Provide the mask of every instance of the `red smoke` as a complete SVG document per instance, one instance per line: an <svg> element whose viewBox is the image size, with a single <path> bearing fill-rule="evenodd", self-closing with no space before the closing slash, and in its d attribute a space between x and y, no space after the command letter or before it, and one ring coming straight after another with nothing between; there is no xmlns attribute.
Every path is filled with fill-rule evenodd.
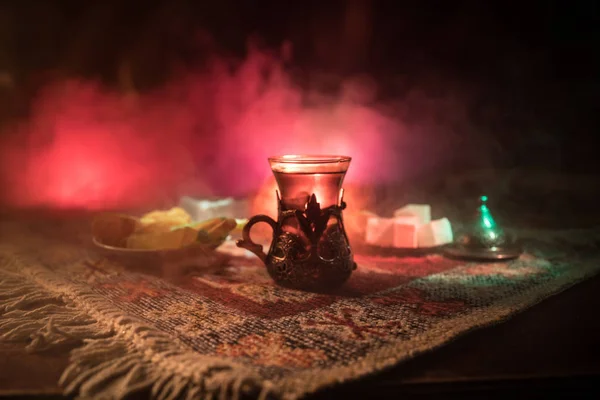
<svg viewBox="0 0 600 400"><path fill-rule="evenodd" d="M89 81L57 82L46 88L38 97L29 120L3 135L0 151L0 178L7 183L3 200L12 206L80 207L93 209L139 207L174 202L181 195L246 195L257 191L270 173L266 157L286 153L336 153L354 157L346 182L384 182L399 176L401 165L393 146L403 127L370 105L374 87L358 82L348 82L336 98L302 90L294 85L285 71L279 56L253 49L235 69L226 60L216 60L204 71L182 73L159 90L140 94L121 94ZM311 98L311 107L302 106L305 98Z"/></svg>

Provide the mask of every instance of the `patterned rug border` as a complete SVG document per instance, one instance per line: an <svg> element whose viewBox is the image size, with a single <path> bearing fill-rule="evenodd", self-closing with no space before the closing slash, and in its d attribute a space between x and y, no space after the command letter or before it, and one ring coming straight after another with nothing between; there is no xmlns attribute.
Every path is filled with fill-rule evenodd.
<svg viewBox="0 0 600 400"><path fill-rule="evenodd" d="M311 371L295 375L293 379L289 378L282 380L282 386L293 391L298 387L297 383L301 380L302 396L313 393L320 389L364 376L374 372L381 372L402 362L441 347L447 344L463 335L481 328L494 326L518 314L527 310L546 299L560 293L593 276L600 272L600 266L587 268L577 275L572 275L537 286L518 296L507 297L508 302L504 303L504 307L491 307L473 312L465 316L440 323L433 329L429 330L417 340L395 342L383 347L376 352L365 357L358 366L334 368L317 372ZM411 351L407 352L405 346L401 349L397 348L398 343L407 344L411 343L415 344ZM294 399L297 397L283 397L287 399ZM546 288L548 291L541 291L540 288ZM440 336L439 331L447 332ZM323 377L325 371L329 376Z"/></svg>
<svg viewBox="0 0 600 400"><path fill-rule="evenodd" d="M110 301L92 292L82 284L65 283L64 279L25 256L19 255L9 262L19 274L47 291L51 299L61 298L65 301L64 311L73 313L71 323L75 323L82 312L88 317L85 323L89 323L89 317L113 332L112 336L86 339L83 345L71 352L71 363L64 372L60 382L67 394L78 393L83 396L98 395L99 388L108 381L112 383L101 395L119 398L140 388L152 388L152 397L167 398L176 393L185 393L189 399L200 394L227 396L237 396L244 383L252 383L260 388L262 398L272 393L291 400L310 394L320 389L383 370L422 353L438 348L461 335L479 328L496 324L596 274L600 268L597 258L593 262L567 263L575 272L539 284L518 295L507 296L502 306L493 305L458 318L441 322L421 336L409 341L396 341L384 346L351 366L311 370L273 381L262 381L246 367L229 359L198 354L174 337L148 325L138 318L129 316ZM21 286L0 293L0 303L27 300L28 294L37 301L43 294L32 292L36 289L25 281ZM110 362L117 365L106 373L106 365L93 364L90 354L111 356ZM598 230L577 230L578 233L585 233L588 240L598 240ZM554 231L551 236L564 236L574 231ZM76 371L81 368L89 369L82 378ZM48 330L66 328L55 322ZM0 270L4 274L12 275L10 271ZM114 361L116 355L123 357ZM33 313L32 318L40 317Z"/></svg>
<svg viewBox="0 0 600 400"><path fill-rule="evenodd" d="M289 386L286 380L282 381L284 386L294 390L298 381L302 381L303 391L302 396L313 393L328 386L359 378L373 372L381 372L402 362L413 358L419 355L439 348L463 335L481 328L496 325L516 315L529 309L544 300L560 293L593 276L600 273L600 266L587 260L579 265L572 264L572 268L579 268L577 274L565 275L558 279L551 280L539 285L534 286L518 296L506 297L510 302L504 303L504 307L492 306L472 312L462 317L447 321L440 322L435 328L428 331L417 340L405 341L400 342L406 344L411 342L416 344L412 350L407 353L405 348L397 349L398 341L385 346L364 358L359 367L340 367L327 370L328 376L310 371L296 375ZM587 242L596 244L600 239L600 231L598 227L589 229L573 229L557 231L551 231L535 229L519 230L521 237L537 238L543 235L545 239L570 238L574 235L583 236L577 243ZM435 335L440 331L447 331L446 335ZM404 286L410 286L416 282L410 282ZM600 258L593 260L600 264ZM285 397L291 400L295 397Z"/></svg>

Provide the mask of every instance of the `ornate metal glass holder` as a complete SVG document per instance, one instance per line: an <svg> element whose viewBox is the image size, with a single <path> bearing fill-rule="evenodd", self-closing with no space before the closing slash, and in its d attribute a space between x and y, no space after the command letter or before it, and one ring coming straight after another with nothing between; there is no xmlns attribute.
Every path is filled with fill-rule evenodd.
<svg viewBox="0 0 600 400"><path fill-rule="evenodd" d="M238 246L249 250L255 254L264 262L271 277L282 286L314 291L326 291L339 287L347 280L356 266L343 223L342 211L346 206L343 197L342 181L350 162L350 157L332 156L283 156L269 159L281 193L277 190L278 208L278 217L276 221L265 215L257 215L251 218L243 230L243 239L237 242ZM251 226L263 221L273 228L273 237L268 254L264 254L262 246L253 242L250 237Z"/></svg>

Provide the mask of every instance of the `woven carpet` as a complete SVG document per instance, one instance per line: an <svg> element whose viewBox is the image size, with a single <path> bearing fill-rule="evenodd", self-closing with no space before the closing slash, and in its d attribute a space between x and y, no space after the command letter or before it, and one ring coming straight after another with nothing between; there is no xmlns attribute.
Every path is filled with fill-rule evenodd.
<svg viewBox="0 0 600 400"><path fill-rule="evenodd" d="M600 239L600 230L540 232L520 232L527 250L520 259L507 263L464 263L434 255L421 258L399 258L356 255L359 267L342 290L328 295L289 290L275 286L257 260L226 242L222 251L232 253L227 267L216 273L175 279L130 270L100 257L89 245L89 221L4 221L0 223L0 340L22 342L33 352L64 345L76 346L59 383L68 394L97 398L120 398L145 389L154 399L252 396L251 397L296 399L319 389L373 373L440 346L468 330L498 322L599 271L600 265L596 249Z"/></svg>

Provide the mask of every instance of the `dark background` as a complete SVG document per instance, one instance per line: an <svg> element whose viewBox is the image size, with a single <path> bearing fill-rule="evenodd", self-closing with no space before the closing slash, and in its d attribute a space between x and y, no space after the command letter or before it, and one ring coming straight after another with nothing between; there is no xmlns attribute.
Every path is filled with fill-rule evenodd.
<svg viewBox="0 0 600 400"><path fill-rule="evenodd" d="M429 96L461 92L471 126L481 130L495 150L490 154L496 167L524 167L573 172L597 172L600 166L594 145L600 106L599 81L600 59L598 55L600 6L596 1L360 1L238 1L228 0L210 1L156 0L141 2L113 1L32 1L0 1L0 118L2 123L26 118L36 93L46 82L66 77L97 78L114 87L124 86L122 67L126 62L130 72L129 81L140 91L161 85L172 75L174 63L197 65L210 51L242 56L251 37L267 46L279 47L286 39L294 45L294 58L289 66L300 85L309 85L316 74L341 78L367 72L382 88L381 97L400 98L412 87L426 88Z"/></svg>
<svg viewBox="0 0 600 400"><path fill-rule="evenodd" d="M600 105L600 24L600 1L384 1L230 0L94 1L0 0L0 125L28 119L37 94L47 83L66 78L99 79L109 86L127 91L130 85L143 92L162 85L173 76L176 63L194 66L215 52L243 57L250 37L276 48L286 39L294 45L294 60L288 65L298 84L306 87L317 84L332 91L346 77L366 72L380 84L382 98L403 100L413 87L435 100L455 95L467 110L468 128L464 141L481 140L493 167L537 169L550 172L599 173L600 163L596 147ZM398 395L397 383L408 384L403 395L441 390L422 384L431 381L483 381L491 377L551 376L553 381L528 386L526 398L551 395L567 397L598 385L597 294L600 287L597 278L552 298L500 326L474 332L439 351L418 358L383 376L374 377L380 385L347 386L345 394L361 393L391 397ZM61 372L68 358L42 360L33 355L11 349L1 379L18 388L31 388L34 381L55 389L58 377L48 372ZM583 216L576 220L565 217L566 203L559 201L555 207L546 191L532 199L531 192L517 190L520 215L524 216L523 203L530 203L531 214L545 212L545 220L553 219L552 227L572 227L575 222L590 225L598 220L596 197L588 196L587 213L582 213L581 198L571 202L573 209ZM454 397L485 397L491 394L469 388ZM557 381L556 376L592 374L590 380ZM511 212L505 201L494 212L496 216ZM516 395L514 386L504 384L503 397ZM472 168L467 157L456 168ZM409 112L401 118L421 118ZM524 217L521 225L536 225ZM477 144L464 143L471 151ZM122 73L125 64L131 74Z"/></svg>

